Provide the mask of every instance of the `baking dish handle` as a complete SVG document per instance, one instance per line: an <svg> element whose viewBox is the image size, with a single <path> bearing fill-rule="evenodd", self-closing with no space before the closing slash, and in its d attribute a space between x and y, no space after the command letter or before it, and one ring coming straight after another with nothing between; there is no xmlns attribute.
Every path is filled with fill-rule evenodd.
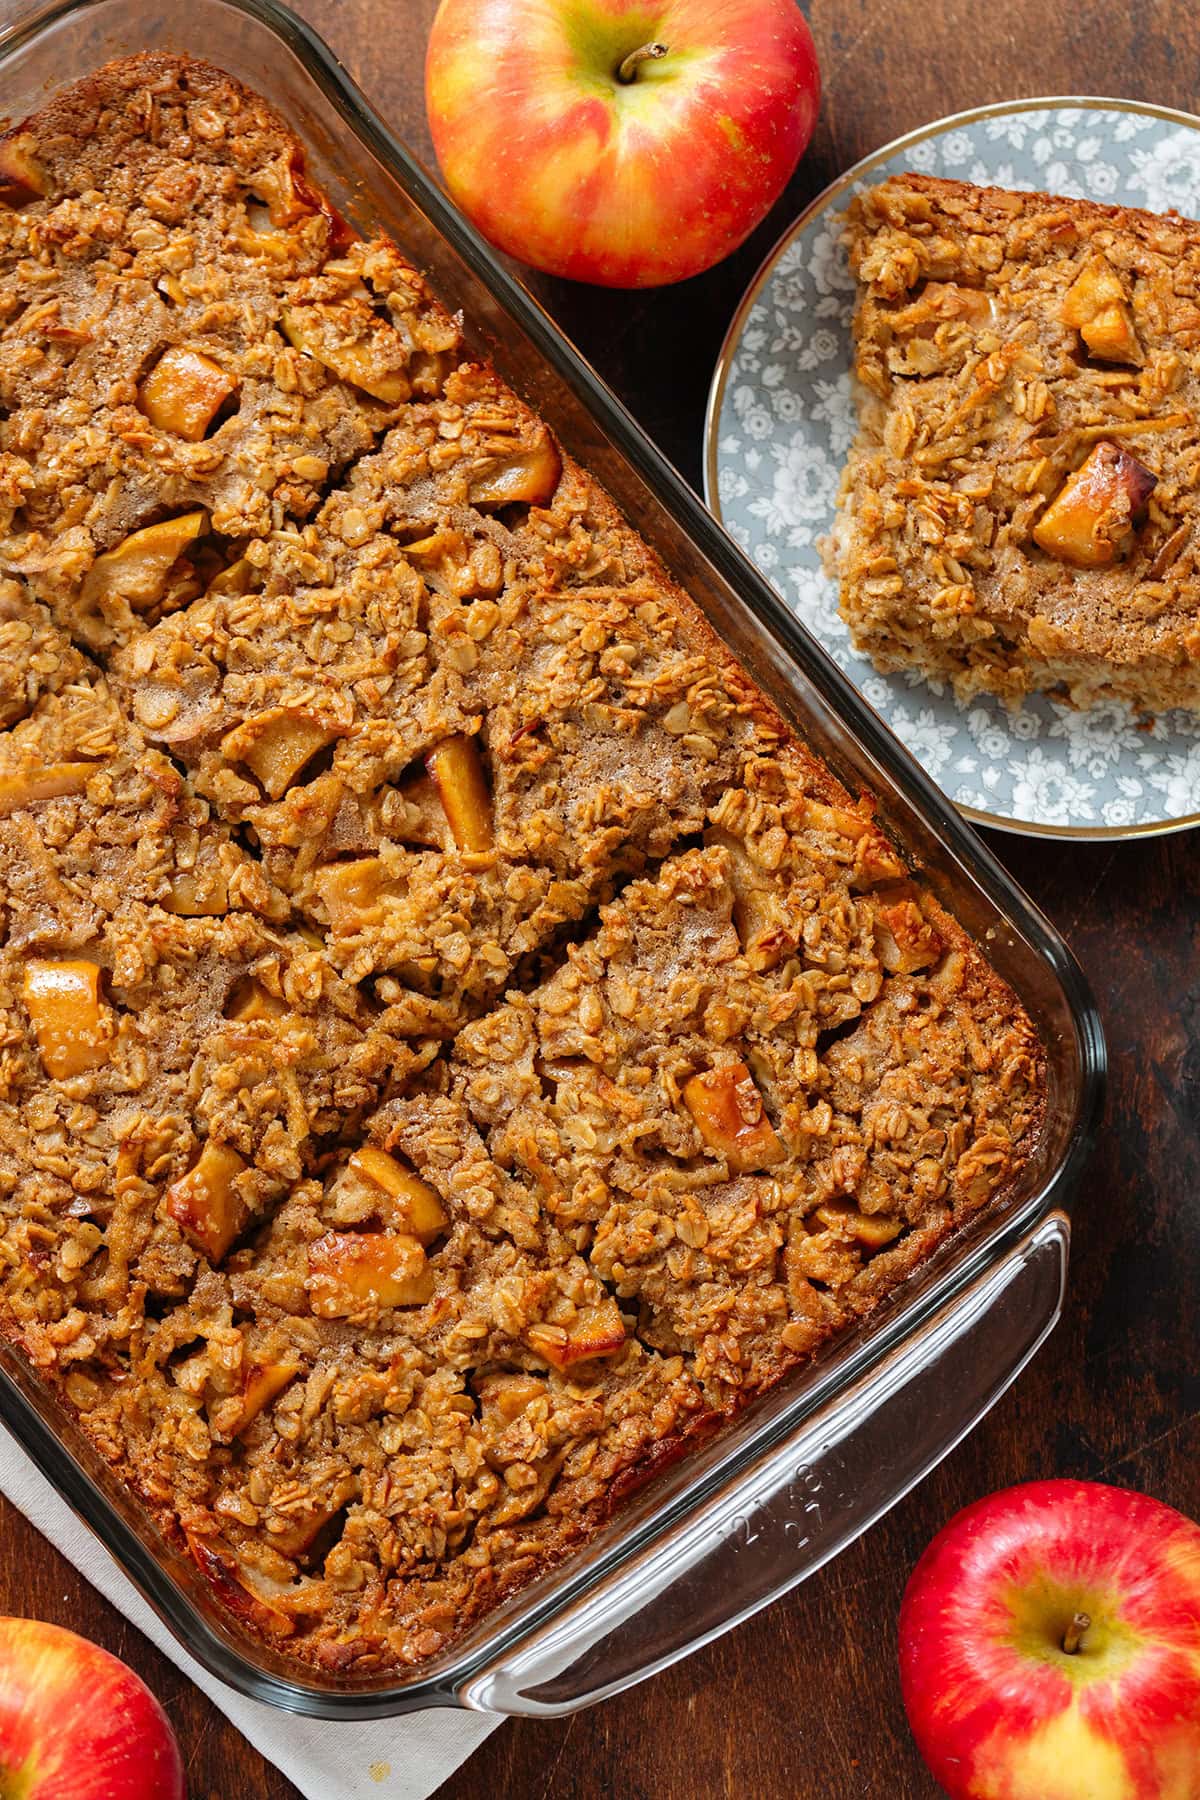
<svg viewBox="0 0 1200 1800"><path fill-rule="evenodd" d="M1061 1310L1069 1243L1069 1221L1056 1211L937 1312L897 1352L739 1477L624 1565L620 1573L469 1678L456 1692L460 1705L515 1715L563 1715L622 1691L721 1634L808 1577L882 1516L947 1454L993 1405L1045 1340Z"/></svg>

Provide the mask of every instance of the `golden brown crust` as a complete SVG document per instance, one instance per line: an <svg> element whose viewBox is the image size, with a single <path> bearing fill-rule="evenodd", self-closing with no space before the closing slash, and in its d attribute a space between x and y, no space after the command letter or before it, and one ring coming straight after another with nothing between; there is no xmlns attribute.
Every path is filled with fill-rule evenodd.
<svg viewBox="0 0 1200 1800"><path fill-rule="evenodd" d="M1014 702L1037 687L1064 692L1079 705L1113 694L1149 711L1200 704L1200 646L1193 597L1200 557L1194 502L1200 468L1200 225L1175 217L906 174L891 178L857 199L850 211L851 258L861 285L855 328L862 425L843 480L836 543L842 609L857 642L884 669L911 667L952 683L961 698L986 689Z"/></svg>
<svg viewBox="0 0 1200 1800"><path fill-rule="evenodd" d="M153 252L168 263L208 230L206 259L277 345L269 433L241 511L216 494L238 452L194 431L230 376L249 382L241 324L204 334L185 305L162 328L169 377L137 399L99 396L79 359L44 349L49 464L19 471L0 555L0 642L13 646L0 739L0 1322L240 1620L322 1669L365 1670L420 1664L516 1587L570 1553L632 1490L877 1303L957 1223L1019 1177L1041 1131L1044 1063L1034 1029L1008 990L825 766L794 737L608 499L489 368L464 361L446 316L393 246L336 236L281 122L217 71L161 57L114 66L20 129L25 179L48 184L0 216L0 260L10 274L34 259L61 304L109 292L128 211L100 245L88 155L152 188L166 170L180 203ZM248 171L289 171L285 248L266 277L238 261ZM31 426L12 334L0 334L15 404L0 441L14 459ZM203 492L174 485L178 457L212 444L222 452ZM293 429L324 466L297 500ZM72 182L72 281L55 235ZM185 152L181 119L205 128Z"/></svg>
<svg viewBox="0 0 1200 1800"><path fill-rule="evenodd" d="M312 516L331 477L372 447L411 394L435 393L458 354L458 330L391 244L355 242L305 179L303 149L274 111L218 71L165 56L112 65L12 133L41 192L17 207L0 208L0 250L6 271L0 328L0 498L0 554L78 639L103 649L192 598L202 585L210 540L256 539ZM139 592L89 575L99 557L165 516L198 515L200 536ZM195 361L164 378L164 355L181 345L215 383L211 413L200 403ZM181 432L176 418L191 404L193 426Z"/></svg>

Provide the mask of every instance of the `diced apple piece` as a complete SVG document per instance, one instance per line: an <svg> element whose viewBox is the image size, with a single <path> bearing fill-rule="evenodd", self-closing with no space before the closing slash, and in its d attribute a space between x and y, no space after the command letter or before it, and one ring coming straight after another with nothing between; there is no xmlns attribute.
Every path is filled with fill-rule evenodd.
<svg viewBox="0 0 1200 1800"><path fill-rule="evenodd" d="M803 795L794 805L792 810L798 826L850 840L856 845L855 864L852 886L862 888L884 881L900 879L905 873L904 865L873 821L852 809L819 801Z"/></svg>
<svg viewBox="0 0 1200 1800"><path fill-rule="evenodd" d="M443 849L449 848L452 840L447 816L436 785L427 773L405 783L401 791L405 801L415 812L401 834L403 841Z"/></svg>
<svg viewBox="0 0 1200 1800"><path fill-rule="evenodd" d="M235 226L233 233L236 242L251 255L283 259L292 255L292 243L285 226L273 219L269 207L261 202L249 202L246 207L246 224Z"/></svg>
<svg viewBox="0 0 1200 1800"><path fill-rule="evenodd" d="M1124 285L1120 277L1103 255L1096 255L1088 261L1064 297L1061 316L1065 324L1080 331L1087 349L1096 359L1140 366L1143 358Z"/></svg>
<svg viewBox="0 0 1200 1800"><path fill-rule="evenodd" d="M209 1543L194 1532L185 1531L184 1535L193 1559L225 1609L239 1619L249 1620L260 1630L273 1636L284 1637L294 1633L296 1623L290 1616L264 1598L254 1586L250 1576L240 1565L221 1556Z"/></svg>
<svg viewBox="0 0 1200 1800"><path fill-rule="evenodd" d="M469 484L468 497L473 504L480 506L503 506L518 502L539 505L548 502L556 489L561 473L561 459L549 435L543 432L531 447L495 459L473 476Z"/></svg>
<svg viewBox="0 0 1200 1800"><path fill-rule="evenodd" d="M322 1531L331 1524L341 1510L340 1505L314 1508L290 1515L285 1531L267 1533L266 1541L281 1554L292 1559L302 1557L312 1546Z"/></svg>
<svg viewBox="0 0 1200 1800"><path fill-rule="evenodd" d="M1082 335L1091 355L1098 360L1136 366L1142 364L1143 356L1133 323L1127 309L1123 307L1112 307L1096 315L1082 330Z"/></svg>
<svg viewBox="0 0 1200 1800"><path fill-rule="evenodd" d="M353 1476L344 1476L334 1487L331 1493L318 1504L303 1510L290 1513L284 1531L271 1531L264 1534L265 1540L275 1549L291 1559L300 1557L310 1550L322 1531L332 1524L342 1510L358 1493L358 1480Z"/></svg>
<svg viewBox="0 0 1200 1800"><path fill-rule="evenodd" d="M876 909L874 934L877 952L884 969L890 973L908 974L936 963L942 952L943 944L938 933L923 915L912 890L894 890L885 898L880 897Z"/></svg>
<svg viewBox="0 0 1200 1800"><path fill-rule="evenodd" d="M426 755L426 767L435 785L457 846L463 853L482 855L490 852L494 844L491 799L478 750L472 738L458 735L443 741Z"/></svg>
<svg viewBox="0 0 1200 1800"><path fill-rule="evenodd" d="M430 562L440 559L456 541L455 533L439 530L432 534L402 543L401 547L404 555L408 560L418 562Z"/></svg>
<svg viewBox="0 0 1200 1800"><path fill-rule="evenodd" d="M143 381L138 396L141 409L155 427L193 442L200 441L219 410L237 390L238 382L208 356L182 346L172 346L166 350Z"/></svg>
<svg viewBox="0 0 1200 1800"><path fill-rule="evenodd" d="M252 192L266 206L268 223L281 230L314 212L318 202L296 161L290 158L280 158L255 172L252 181ZM262 228L258 220L252 217L251 222L258 229Z"/></svg>
<svg viewBox="0 0 1200 1800"><path fill-rule="evenodd" d="M276 1019L286 1014L287 1006L281 998L271 993L252 978L246 978L236 986L225 1008L225 1016L231 1021L244 1024Z"/></svg>
<svg viewBox="0 0 1200 1800"><path fill-rule="evenodd" d="M240 597L249 592L253 586L254 570L248 559L243 556L218 573L211 581L206 591L206 597L213 598L229 596Z"/></svg>
<svg viewBox="0 0 1200 1800"><path fill-rule="evenodd" d="M1108 567L1131 548L1133 530L1144 521L1147 504L1156 484L1156 477L1125 450L1110 441L1095 444L1084 464L1069 477L1034 527L1033 536L1037 544L1050 555L1077 568Z"/></svg>
<svg viewBox="0 0 1200 1800"><path fill-rule="evenodd" d="M860 814L848 808L829 804L807 796L801 796L794 806L800 824L805 827L830 833L857 841L873 830L871 822Z"/></svg>
<svg viewBox="0 0 1200 1800"><path fill-rule="evenodd" d="M817 1208L815 1216L834 1233L849 1237L868 1250L877 1250L892 1242L899 1236L902 1229L902 1221L882 1215L864 1214L855 1210L824 1205Z"/></svg>
<svg viewBox="0 0 1200 1800"><path fill-rule="evenodd" d="M1114 305L1128 304L1128 296L1121 277L1101 252L1090 257L1064 295L1061 314L1064 323L1080 330L1096 313Z"/></svg>
<svg viewBox="0 0 1200 1800"><path fill-rule="evenodd" d="M600 1303L580 1308L574 1322L568 1327L545 1324L530 1325L523 1334L525 1343L536 1355L561 1372L580 1362L613 1354L623 1348L626 1340L624 1328L615 1299L607 1299Z"/></svg>
<svg viewBox="0 0 1200 1800"><path fill-rule="evenodd" d="M236 1435L244 1432L262 1410L283 1391L300 1372L300 1365L294 1362L283 1361L275 1363L252 1362L244 1368L240 1415L235 1430Z"/></svg>
<svg viewBox="0 0 1200 1800"><path fill-rule="evenodd" d="M969 318L973 323L981 323L994 317L995 307L992 297L982 289L968 287L954 283L931 282L926 283L922 296L941 316Z"/></svg>
<svg viewBox="0 0 1200 1800"><path fill-rule="evenodd" d="M981 289L971 288L954 283L930 281L926 283L917 300L903 310L903 320L896 325L898 330L911 320L911 336L932 337L941 324L952 321L966 320L977 326L992 322L995 316L995 305L991 296Z"/></svg>
<svg viewBox="0 0 1200 1800"><path fill-rule="evenodd" d="M236 1189L236 1179L248 1166L239 1153L228 1146L207 1143L191 1170L168 1188L165 1198L166 1213L212 1264L219 1264L250 1219L250 1210Z"/></svg>
<svg viewBox="0 0 1200 1800"><path fill-rule="evenodd" d="M294 347L313 358L342 379L388 405L402 403L410 399L412 389L401 344L393 331L372 315L350 314L347 308L314 304L285 310L281 319L282 330Z"/></svg>
<svg viewBox="0 0 1200 1800"><path fill-rule="evenodd" d="M338 732L319 719L304 712L286 708L276 708L255 716L230 732L222 742L221 752L229 760L243 763L251 770L271 799L279 799L312 758L336 739Z"/></svg>
<svg viewBox="0 0 1200 1800"><path fill-rule="evenodd" d="M905 867L890 844L880 831L874 829L859 842L854 871L851 877L851 887L860 891L901 878L906 872Z"/></svg>
<svg viewBox="0 0 1200 1800"><path fill-rule="evenodd" d="M545 1396L547 1391L545 1379L523 1373L496 1372L481 1379L478 1383L478 1392L485 1420L502 1428L515 1420L536 1400Z"/></svg>
<svg viewBox="0 0 1200 1800"><path fill-rule="evenodd" d="M393 891L382 862L379 857L366 857L322 869L316 875L315 884L328 913L334 932L356 932L379 919L384 900Z"/></svg>
<svg viewBox="0 0 1200 1800"><path fill-rule="evenodd" d="M97 764L84 762L64 762L0 774L0 817L49 799L84 793L88 782L97 771Z"/></svg>
<svg viewBox="0 0 1200 1800"><path fill-rule="evenodd" d="M417 1238L406 1234L329 1232L308 1250L309 1288L313 1313L326 1318L347 1317L367 1308L382 1308L423 1304L433 1296L435 1275Z"/></svg>
<svg viewBox="0 0 1200 1800"><path fill-rule="evenodd" d="M746 1065L739 1061L695 1075L683 1086L682 1097L703 1139L712 1149L726 1157L732 1175L765 1169L781 1161L787 1153L765 1112L759 1091Z"/></svg>
<svg viewBox="0 0 1200 1800"><path fill-rule="evenodd" d="M47 1074L54 1080L64 1080L105 1064L110 1056L112 1037L111 1012L100 999L100 966L87 960L53 961L37 959L27 965L22 993L36 1034L39 1054Z"/></svg>
<svg viewBox="0 0 1200 1800"><path fill-rule="evenodd" d="M364 1146L350 1157L348 1166L366 1181L386 1194L396 1203L400 1228L426 1246L449 1225L449 1218L436 1191L386 1152L372 1146Z"/></svg>
<svg viewBox="0 0 1200 1800"><path fill-rule="evenodd" d="M172 879L169 892L162 902L165 911L180 917L209 917L222 915L228 911L228 889L224 874L219 867L211 866L178 872Z"/></svg>
<svg viewBox="0 0 1200 1800"><path fill-rule="evenodd" d="M36 156L34 138L26 132L0 138L0 204L13 209L19 209L34 199L44 197L48 190L47 177Z"/></svg>
<svg viewBox="0 0 1200 1800"><path fill-rule="evenodd" d="M794 947L794 942L773 919L769 902L770 891L763 875L738 838L721 828L712 828L705 835L705 844L721 846L728 852L730 883L734 894L733 919L744 954L751 970L764 972L776 966L782 957Z"/></svg>
<svg viewBox="0 0 1200 1800"><path fill-rule="evenodd" d="M187 549L206 529L208 515L201 510L165 520L134 532L115 548L98 556L83 581L80 598L85 609L92 609L110 595L118 595L136 610L149 608L162 597L171 568Z"/></svg>

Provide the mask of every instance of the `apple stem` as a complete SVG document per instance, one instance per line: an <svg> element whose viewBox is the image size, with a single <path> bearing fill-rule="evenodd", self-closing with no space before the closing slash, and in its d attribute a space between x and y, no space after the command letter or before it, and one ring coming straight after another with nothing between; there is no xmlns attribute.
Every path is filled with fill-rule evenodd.
<svg viewBox="0 0 1200 1800"><path fill-rule="evenodd" d="M617 80L623 84L630 84L636 80L638 68L646 61L662 59L668 52L669 46L660 42L652 42L641 46L630 53L621 63L617 71Z"/></svg>
<svg viewBox="0 0 1200 1800"><path fill-rule="evenodd" d="M1084 1635L1091 1625L1091 1618L1086 1612L1078 1611L1074 1615L1067 1627L1062 1642L1062 1651L1068 1655L1074 1655L1079 1651Z"/></svg>

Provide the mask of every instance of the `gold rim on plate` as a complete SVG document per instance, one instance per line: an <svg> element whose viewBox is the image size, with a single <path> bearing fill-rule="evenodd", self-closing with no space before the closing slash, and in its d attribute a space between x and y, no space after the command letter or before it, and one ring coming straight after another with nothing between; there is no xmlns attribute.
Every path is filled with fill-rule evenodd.
<svg viewBox="0 0 1200 1800"><path fill-rule="evenodd" d="M858 181L902 151L931 138L991 117L1052 109L1070 109L1125 112L1153 117L1200 131L1200 116L1152 103L1097 96L1044 96L1018 100L996 102L951 114L898 137L858 161L820 192L785 230L768 253L739 304L721 346L711 383L705 418L703 472L705 501L720 524L725 525L719 498L718 429L732 361L749 314L783 254L817 216L825 212ZM952 801L962 816L975 823L1018 835L1097 842L1171 835L1200 825L1200 812L1173 819L1122 826L1050 826L986 812Z"/></svg>

